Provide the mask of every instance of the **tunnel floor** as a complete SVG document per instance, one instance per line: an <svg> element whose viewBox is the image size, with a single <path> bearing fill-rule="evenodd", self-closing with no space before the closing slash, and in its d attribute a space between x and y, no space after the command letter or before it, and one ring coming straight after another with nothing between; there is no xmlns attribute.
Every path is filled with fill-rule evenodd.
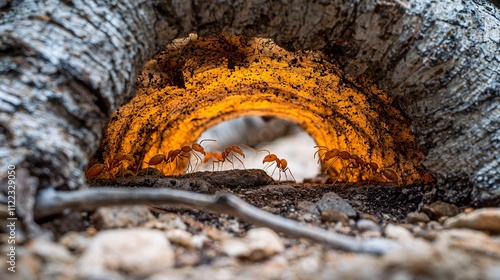
<svg viewBox="0 0 500 280"><path fill-rule="evenodd" d="M390 183L368 182L347 183L341 182L332 183L332 179L321 176L307 180L304 184L290 181L275 181L262 170L258 169L217 171L213 172L208 171L166 176L153 168L149 168L149 175L111 179L92 179L87 182L92 188L106 187L129 188L169 188L208 194L216 194L220 192L234 194L252 205L277 215L313 224L319 226L323 223L318 210L313 206L320 201L326 193L336 193L357 212L355 219L359 219L366 214L373 216L381 225L393 222L404 223L408 214L418 210L422 204L432 202L432 192L433 188L432 184L417 183L402 187ZM209 226L217 226L218 215L206 211L185 209L181 207L166 207L168 211L176 213L197 213L196 218ZM64 228L50 226L60 224L49 222L45 225L59 235L64 234L68 228L81 228L86 226L93 226L90 220L86 221L78 219L74 220L70 218L71 222L66 221ZM147 169L143 169L140 174L146 174ZM247 229L252 226L242 222Z"/></svg>

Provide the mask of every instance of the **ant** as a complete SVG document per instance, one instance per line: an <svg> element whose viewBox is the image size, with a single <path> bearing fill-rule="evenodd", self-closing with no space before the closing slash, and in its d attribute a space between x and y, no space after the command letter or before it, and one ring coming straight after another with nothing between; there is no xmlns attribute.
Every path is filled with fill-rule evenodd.
<svg viewBox="0 0 500 280"><path fill-rule="evenodd" d="M325 146L315 146L313 147L319 149L315 152L314 157L315 157L317 153L319 155L318 164L321 160L324 163L326 163L332 159L334 159L325 167L324 171L324 174L326 174L329 168L339 159L345 160L349 160L351 158L351 154L346 151L341 151L338 149L330 149ZM320 153L321 150L326 150L326 151L322 156ZM342 168L341 173L338 175L342 174L342 170L345 168Z"/></svg>
<svg viewBox="0 0 500 280"><path fill-rule="evenodd" d="M222 169L221 163L224 164L222 163L226 160L225 153L226 152L220 152L216 151L214 152L207 152L203 160L203 163L207 163L210 159L213 159L212 166L212 172L214 171L215 167L215 163L219 164L217 170Z"/></svg>
<svg viewBox="0 0 500 280"><path fill-rule="evenodd" d="M144 162L148 164L148 169L147 171L149 171L149 167L152 165L154 166L164 163L162 162L166 162L166 156L163 154L158 154L150 158L148 162ZM146 173L147 176L147 172Z"/></svg>
<svg viewBox="0 0 500 280"><path fill-rule="evenodd" d="M128 161L134 165L134 167L136 162L135 159L132 155L128 154L116 154L113 158L110 165L111 169L115 168L124 163L122 162L124 161Z"/></svg>
<svg viewBox="0 0 500 280"><path fill-rule="evenodd" d="M165 161L167 163L173 162L174 160L176 161L182 158L189 158L188 154L192 154L196 159L196 165L193 167L188 159L188 165L187 172L194 172L198 166L203 160L196 152L201 154L206 155L206 152L203 146L200 144L205 141L211 141L218 142L214 139L205 139L200 141L200 143L193 143L191 146L187 145L183 146L179 149L169 151L168 155Z"/></svg>
<svg viewBox="0 0 500 280"><path fill-rule="evenodd" d="M386 179L389 182L399 183L399 178L397 174L394 170L390 169L382 169L378 172L378 164L377 164L373 162L370 162L365 165L369 172L370 170L373 175L379 176Z"/></svg>
<svg viewBox="0 0 500 280"><path fill-rule="evenodd" d="M234 171L234 165L233 161L229 159L229 154L230 156L232 152L232 159L236 158L243 166L246 170L246 168L243 162L237 155L237 154L245 158L245 154L242 148L237 145L233 145L225 148L223 152L218 151L212 152L207 152L204 159L203 158L203 163L207 163L210 159L213 159L212 166L213 166L212 171L214 171L215 167L215 163L219 164L217 170L222 170L224 162L226 161L230 162ZM254 150L254 149L246 145L242 144L250 149Z"/></svg>
<svg viewBox="0 0 500 280"><path fill-rule="evenodd" d="M230 160L228 158L231 153L233 153L232 155L233 161L235 157L243 166L245 170L246 168L243 162L236 154L238 154L245 158L245 155L242 149L237 145L233 145L225 148L224 152L221 153L221 154L224 159L222 162L225 160L229 161L234 169L234 163Z"/></svg>
<svg viewBox="0 0 500 280"><path fill-rule="evenodd" d="M387 181L392 182L398 183L399 186L399 178L397 174L394 170L390 169L382 169L379 173L379 174L387 179Z"/></svg>
<svg viewBox="0 0 500 280"><path fill-rule="evenodd" d="M314 146L319 149L315 152L314 156L315 158L317 153L319 155L318 164L321 160L324 164L325 163L332 159L333 159L325 168L324 174L326 174L329 168L340 158L344 164L344 161L350 161L348 165L344 165L341 170L337 178L334 183L334 185L344 172L347 176L347 168L358 169L361 171L368 171L372 175L379 176L386 179L389 182L400 182L397 174L394 170L390 169L381 169L379 172L379 167L377 163L373 162L366 162L358 156L350 153L346 151L341 151L337 149L330 149L324 146ZM321 155L320 151L325 150L327 151Z"/></svg>
<svg viewBox="0 0 500 280"><path fill-rule="evenodd" d="M196 159L196 164L194 168L192 166L189 160L188 165L188 171L190 166L191 166L192 170L192 172L196 170L196 169L203 160L202 159L196 152L200 153L201 154L206 155L206 152L204 148L204 147L200 145L205 141L210 141L217 142L217 140L213 139L203 139L198 143L194 143L190 146L188 145L181 147L181 151L186 154L192 154ZM176 157L180 157L179 153L177 153Z"/></svg>
<svg viewBox="0 0 500 280"><path fill-rule="evenodd" d="M125 160L130 162L134 165L135 165L135 161L134 157L128 154L116 154L113 158L110 163L105 164L97 163L93 165L87 170L86 174L86 178L88 178L88 179L97 177L104 173L108 173L112 177L114 178L119 171L120 168L123 168L123 161ZM111 172L116 169L118 169L115 173Z"/></svg>
<svg viewBox="0 0 500 280"><path fill-rule="evenodd" d="M258 150L258 152L265 151L269 154L265 156L263 160L263 163L267 163L265 167L264 168L265 170L272 166L273 164L277 164L276 165L271 175L272 177L277 167L279 170L279 177L278 181L282 180L281 179L281 173L282 171L285 175L287 182L288 180L286 172L286 171L290 171L289 172L295 182L296 181L291 171L288 166L286 159L279 159L275 154L271 154L268 150Z"/></svg>
<svg viewBox="0 0 500 280"><path fill-rule="evenodd" d="M97 163L96 163L89 168L86 173L86 178L88 179L96 177L102 174L106 169L107 172L108 168L105 164Z"/></svg>

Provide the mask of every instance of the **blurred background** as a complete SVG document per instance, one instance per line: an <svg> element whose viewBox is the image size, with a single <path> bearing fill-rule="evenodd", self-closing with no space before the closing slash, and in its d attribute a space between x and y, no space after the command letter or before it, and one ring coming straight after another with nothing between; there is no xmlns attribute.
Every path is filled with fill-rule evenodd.
<svg viewBox="0 0 500 280"><path fill-rule="evenodd" d="M313 156L316 151L314 147L316 143L312 137L298 125L289 121L273 117L267 117L252 116L237 118L229 121L223 122L209 129L202 134L197 141L198 143L204 139L216 139L218 142L207 142L202 143L206 151L212 152L217 151L223 151L227 146L237 145L241 147L245 154L245 158L237 155L243 162L247 169L254 168L261 169L266 165L262 163L263 159L268 153L263 151L257 152L259 150L268 150L269 152L287 160L289 168L297 182L303 182L303 178L311 178L316 176L320 171L320 166L317 161ZM214 168L211 159L209 162L200 165L197 171L210 171ZM243 165L236 159L229 155L229 159L234 163L234 169L244 169ZM222 170L228 170L233 169L231 163L227 161L223 163ZM279 180L279 173L277 169L273 175L274 180ZM269 176L272 173L275 165L267 169ZM281 180L285 180L285 175L281 172ZM196 161L193 157L190 162L195 163ZM288 180L292 179L287 171ZM217 162L214 167L217 171Z"/></svg>

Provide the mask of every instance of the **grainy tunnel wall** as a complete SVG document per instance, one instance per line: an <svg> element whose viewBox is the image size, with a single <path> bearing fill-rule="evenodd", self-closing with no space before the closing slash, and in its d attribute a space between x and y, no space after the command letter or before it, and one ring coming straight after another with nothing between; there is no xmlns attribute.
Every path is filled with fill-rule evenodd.
<svg viewBox="0 0 500 280"><path fill-rule="evenodd" d="M500 196L499 69L500 20L498 9L484 1L325 1L321 2L297 1L283 3L279 1L121 1L101 3L96 1L48 1L42 5L33 1L13 2L2 10L0 30L1 71L0 84L0 129L1 133L0 162L4 171L10 163L29 174L26 185L43 187L76 188L83 185L83 171L88 159L97 148L102 126L112 113L134 96L133 84L143 65L175 38L183 38L193 31L204 37L225 33L272 39L287 51L316 50L327 55L338 77L352 77L351 81L373 81L385 101L411 123L411 129L424 156L423 164L437 179L443 197L451 201L474 202L485 205L499 203ZM369 130L377 127L377 118L368 119ZM406 140L391 141L393 146L404 145ZM342 143L338 138L327 144Z"/></svg>

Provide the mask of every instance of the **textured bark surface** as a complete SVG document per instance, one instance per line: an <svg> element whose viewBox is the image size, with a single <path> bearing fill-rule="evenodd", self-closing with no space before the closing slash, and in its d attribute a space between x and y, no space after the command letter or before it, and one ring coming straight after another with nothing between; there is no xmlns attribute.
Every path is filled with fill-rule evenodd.
<svg viewBox="0 0 500 280"><path fill-rule="evenodd" d="M329 54L342 70L353 75L368 74L381 87L398 98L402 109L413 122L414 133L426 155L424 164L438 179L444 197L461 202L472 200L477 203L494 204L500 201L500 129L500 79L499 75L500 49L500 12L488 1L327 1L316 3L308 1L240 1L224 2L214 1L107 1L103 4L96 1L48 1L40 5L33 1L14 1L0 11L0 156L1 178L5 178L6 166L12 164L27 171L39 183L34 187L77 188L83 186L83 168L98 144L103 126L112 112L132 98L135 79L143 64L174 38L185 37L191 31L206 36L223 32L273 38L277 44L290 49L317 49Z"/></svg>

